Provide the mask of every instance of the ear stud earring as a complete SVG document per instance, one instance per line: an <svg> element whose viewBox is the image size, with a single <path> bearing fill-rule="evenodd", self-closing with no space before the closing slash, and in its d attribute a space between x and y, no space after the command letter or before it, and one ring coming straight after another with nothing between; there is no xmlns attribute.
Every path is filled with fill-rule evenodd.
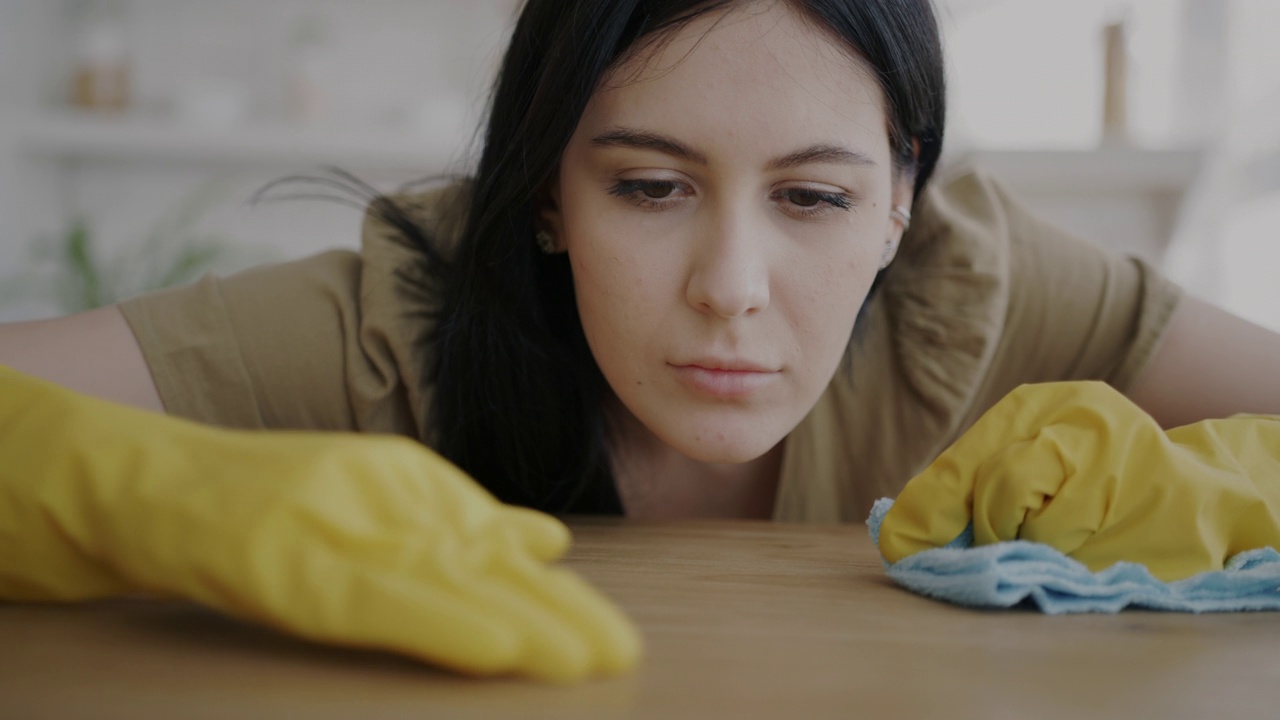
<svg viewBox="0 0 1280 720"><path fill-rule="evenodd" d="M535 235L535 241L538 248L542 253L550 255L556 253L557 249L554 237L547 230L540 230Z"/></svg>

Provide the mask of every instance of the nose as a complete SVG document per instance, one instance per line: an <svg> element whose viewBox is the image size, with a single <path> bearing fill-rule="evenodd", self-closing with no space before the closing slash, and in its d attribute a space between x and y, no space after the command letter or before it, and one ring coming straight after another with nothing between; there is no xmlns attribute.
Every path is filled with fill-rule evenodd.
<svg viewBox="0 0 1280 720"><path fill-rule="evenodd" d="M755 314L767 307L770 299L770 273L767 225L763 219L753 219L748 212L726 212L717 213L701 234L693 250L686 290L687 302L700 312L728 319Z"/></svg>

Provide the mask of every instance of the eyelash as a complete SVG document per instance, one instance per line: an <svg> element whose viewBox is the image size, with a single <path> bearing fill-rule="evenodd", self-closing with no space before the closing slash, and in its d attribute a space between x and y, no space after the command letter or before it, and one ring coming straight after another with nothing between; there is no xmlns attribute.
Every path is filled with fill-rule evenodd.
<svg viewBox="0 0 1280 720"><path fill-rule="evenodd" d="M855 204L853 198L844 193L835 193L803 188L789 188L777 192L772 196L776 199L792 193L801 194L814 201L813 205L807 206L791 204L789 209L783 211L800 219L815 219L835 210L851 210ZM643 209L656 211L665 209L675 203L669 197L657 198L646 197L642 193L651 190L675 190L681 183L676 181L639 179L637 180L620 180L609 189L609 193L625 200Z"/></svg>

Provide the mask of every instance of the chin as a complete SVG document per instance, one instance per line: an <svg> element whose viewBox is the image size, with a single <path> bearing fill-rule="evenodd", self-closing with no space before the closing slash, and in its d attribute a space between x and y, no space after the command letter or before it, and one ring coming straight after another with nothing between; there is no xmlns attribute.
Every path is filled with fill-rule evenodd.
<svg viewBox="0 0 1280 720"><path fill-rule="evenodd" d="M678 448L685 456L692 460L705 463L731 465L744 464L758 459L764 455L767 450L752 452L735 449L713 448L700 448L686 449Z"/></svg>
<svg viewBox="0 0 1280 720"><path fill-rule="evenodd" d="M685 430L678 438L670 438L666 441L676 450L690 459L701 462L723 464L743 464L759 459L775 447L785 437L785 433L762 433L758 428L750 432L736 431L726 428L712 430L694 429Z"/></svg>

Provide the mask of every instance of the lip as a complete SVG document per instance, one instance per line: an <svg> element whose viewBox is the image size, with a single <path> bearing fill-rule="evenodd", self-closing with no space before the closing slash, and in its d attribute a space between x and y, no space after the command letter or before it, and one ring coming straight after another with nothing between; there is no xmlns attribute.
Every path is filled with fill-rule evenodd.
<svg viewBox="0 0 1280 720"><path fill-rule="evenodd" d="M733 399L747 397L760 391L779 376L779 370L747 361L715 359L700 359L690 362L670 365L677 377L684 385L697 393L719 399Z"/></svg>

